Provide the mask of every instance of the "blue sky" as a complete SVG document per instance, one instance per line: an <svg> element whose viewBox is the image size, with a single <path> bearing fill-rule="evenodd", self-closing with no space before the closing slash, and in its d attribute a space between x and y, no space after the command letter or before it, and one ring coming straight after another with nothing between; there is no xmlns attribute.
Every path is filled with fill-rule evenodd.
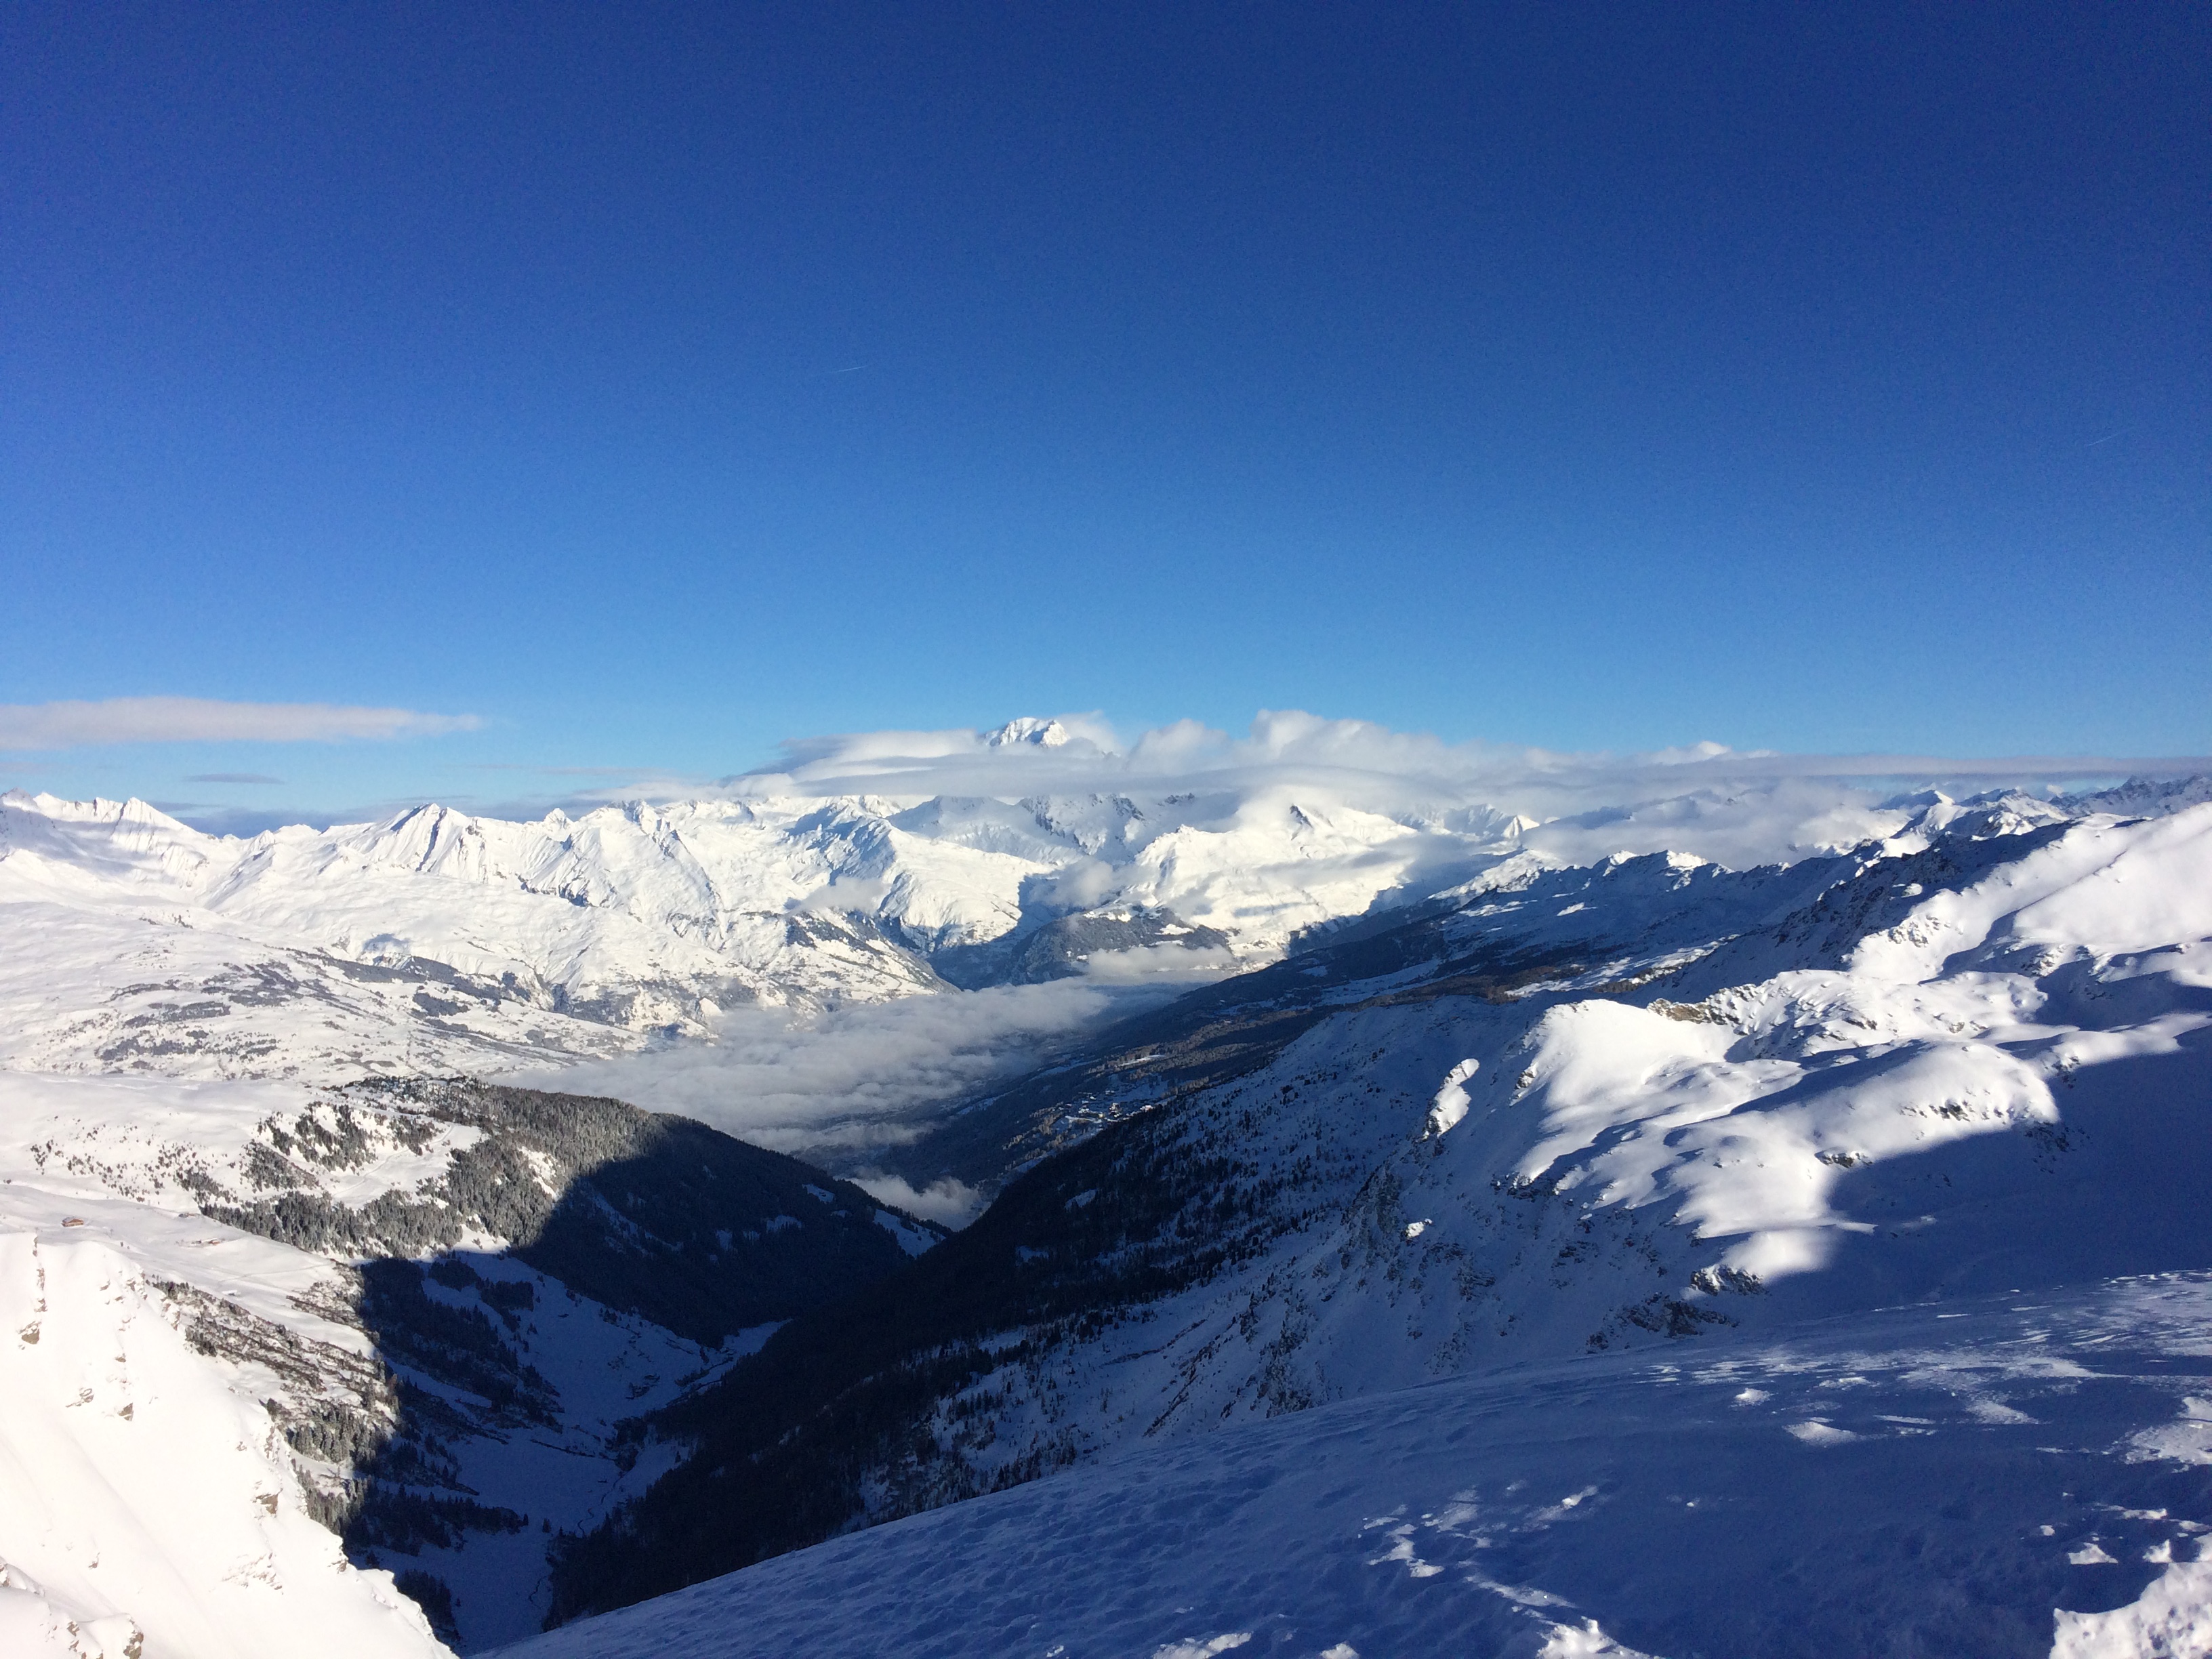
<svg viewBox="0 0 2212 1659"><path fill-rule="evenodd" d="M374 707L474 718L465 728L331 742L115 742L0 752L0 783L191 803L193 813L327 812L428 795L487 805L554 799L586 780L724 775L811 732L991 724L1018 713L1097 709L1129 731L1186 716L1238 729L1260 708L1300 708L1462 739L1630 750L1705 739L1797 751L2193 756L2212 750L2212 12L2197 8L1097 6L13 8L0 34L0 704L151 697Z"/></svg>

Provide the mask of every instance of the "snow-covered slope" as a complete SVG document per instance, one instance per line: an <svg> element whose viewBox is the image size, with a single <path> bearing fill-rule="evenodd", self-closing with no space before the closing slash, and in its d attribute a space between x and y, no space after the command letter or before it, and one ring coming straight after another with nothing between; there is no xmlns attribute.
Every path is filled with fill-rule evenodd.
<svg viewBox="0 0 2212 1659"><path fill-rule="evenodd" d="M841 1539L501 1650L510 1659L775 1659L801 1653L932 1659L1193 1659L1224 1654L1343 1659L1445 1654L1753 1659L2051 1655L2053 1659L2173 1659L2212 1650L2212 1279L2194 1273L1887 1310L1657 1353L1613 1354L1433 1383L1137 1450L1045 1480Z"/></svg>
<svg viewBox="0 0 2212 1659"><path fill-rule="evenodd" d="M317 1310L337 1304L328 1267L276 1245L130 1203L9 1179L0 1195L0 1648L12 1655L100 1654L105 1659L274 1659L298 1653L309 1630L319 1651L351 1656L431 1656L443 1651L422 1615L386 1572L355 1569L313 1502L317 1474L283 1438L280 1413L353 1392L376 1367L364 1333ZM216 1358L209 1334L217 1324L260 1337Z"/></svg>
<svg viewBox="0 0 2212 1659"><path fill-rule="evenodd" d="M44 1652L26 1632L76 1623L82 1650L167 1659L240 1659L302 1651L369 1656L442 1652L416 1602L472 1647L535 1630L546 1607L545 1547L554 1529L586 1526L623 1492L666 1465L619 1451L617 1424L665 1403L757 1346L776 1322L881 1274L937 1235L794 1161L613 1103L431 1083L319 1091L293 1083L0 1075L0 1556L14 1599L0 1597L1 1652Z"/></svg>
<svg viewBox="0 0 2212 1659"><path fill-rule="evenodd" d="M773 1496L842 1481L844 1518L891 1517L1120 1449L1453 1376L1781 1327L1888 1304L2212 1264L2212 807L2130 823L2105 816L2025 827L1940 810L1887 843L1783 869L1738 872L1659 856L1569 871L1504 864L1408 927L1317 951L1203 994L1190 1021L1154 1020L1007 1127L1073 1121L1079 1127L971 1227L874 1296L872 1344L801 1320L668 1425L705 1451L571 1557L567 1607L580 1611L662 1587L696 1517L721 1509L727 1567L803 1540L772 1508ZM1233 1052L1240 1029L1276 1033L1218 1073L1200 1061ZM935 1323L898 1310L944 1307Z"/></svg>
<svg viewBox="0 0 2212 1659"><path fill-rule="evenodd" d="M1854 860L1811 900L1685 963L1662 944L1523 987L1503 1002L1439 997L1346 1011L1302 1037L1271 1067L1196 1109L1225 1113L1272 1091L1278 1120L1357 1121L1379 1145L1350 1204L1321 1228L1205 1296L1210 1311L1157 1357L1153 1391L1169 1419L1258 1411L1522 1357L1657 1339L1717 1324L1958 1287L1982 1272L2051 1281L2091 1271L2212 1262L2212 1229L2185 1176L2211 1176L2212 809L2136 825L2089 822L1957 886L1924 892L1942 865L1988 867L2013 838ZM1515 920L1552 883L1490 892L1443 930L1530 943L1561 916ZM1304 1138L1270 1135L1269 1163L1288 1163Z"/></svg>

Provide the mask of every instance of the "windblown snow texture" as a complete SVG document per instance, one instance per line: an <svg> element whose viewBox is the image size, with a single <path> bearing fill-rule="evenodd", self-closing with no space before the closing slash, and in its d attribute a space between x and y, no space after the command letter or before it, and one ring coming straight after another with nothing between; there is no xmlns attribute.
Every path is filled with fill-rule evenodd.
<svg viewBox="0 0 2212 1659"><path fill-rule="evenodd" d="M2212 1647L2212 1279L2192 1273L2078 1285L2055 1294L1963 1298L1816 1322L1788 1331L1452 1378L1133 1449L1055 1477L846 1537L502 1650L507 1659L774 1659L799 1652L921 1659L1130 1659L1216 1654L1621 1656L2191 1656Z"/></svg>

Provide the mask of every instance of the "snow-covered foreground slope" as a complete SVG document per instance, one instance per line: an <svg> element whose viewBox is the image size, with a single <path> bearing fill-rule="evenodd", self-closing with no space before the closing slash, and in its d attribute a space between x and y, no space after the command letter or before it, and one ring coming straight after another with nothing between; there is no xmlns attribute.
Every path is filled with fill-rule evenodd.
<svg viewBox="0 0 2212 1659"><path fill-rule="evenodd" d="M1136 1451L1046 1480L838 1540L503 1650L516 1659L778 1659L795 1654L1154 1659L1244 1652L1310 1659L1454 1654L1712 1656L1714 1659L1944 1655L2115 1659L2212 1652L2212 1278L2179 1274L1881 1310L1656 1353L1611 1354L1429 1384Z"/></svg>
<svg viewBox="0 0 2212 1659"><path fill-rule="evenodd" d="M115 1201L87 1203L11 1181L0 1195L0 1650L12 1656L85 1654L115 1659L274 1659L298 1654L309 1631L317 1651L373 1659L442 1653L422 1614L384 1572L356 1570L310 1503L307 1474L266 1401L279 1398L304 1409L325 1376L338 1393L374 1365L362 1330L316 1315L313 1306L328 1276L296 1251ZM201 1319L210 1304L230 1312L234 1327L277 1334L227 1363L211 1358Z"/></svg>
<svg viewBox="0 0 2212 1659"><path fill-rule="evenodd" d="M702 1451L568 1557L561 1606L599 1609L813 1540L791 1519L804 1492L836 1522L896 1517L1129 1447L1460 1375L1657 1346L1691 1354L1722 1338L1893 1304L2212 1265L2212 805L2160 819L2019 825L1942 820L1848 855L1752 872L1655 856L1569 872L1504 865L1409 927L1301 956L1156 1018L1089 1067L1063 1067L1003 1130L1079 1121L1073 1146L1035 1166L969 1229L828 1324L801 1319L664 1426Z"/></svg>
<svg viewBox="0 0 2212 1659"><path fill-rule="evenodd" d="M319 1091L299 1085L0 1075L0 1653L44 1653L27 1632L77 1624L82 1650L170 1659L440 1653L415 1596L471 1647L536 1630L546 1608L545 1547L554 1529L582 1528L660 1465L617 1455L617 1427L753 1349L777 1322L879 1275L935 1235L801 1164L617 1103L430 1084Z"/></svg>

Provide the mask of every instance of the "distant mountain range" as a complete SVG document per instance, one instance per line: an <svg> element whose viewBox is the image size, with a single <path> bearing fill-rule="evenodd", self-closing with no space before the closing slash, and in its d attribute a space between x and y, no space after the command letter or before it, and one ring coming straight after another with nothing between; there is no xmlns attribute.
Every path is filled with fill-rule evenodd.
<svg viewBox="0 0 2212 1659"><path fill-rule="evenodd" d="M379 824L276 830L246 839L203 835L138 801L76 803L15 792L0 797L0 915L46 943L0 965L0 1060L25 1068L339 1080L365 1072L480 1070L616 1052L657 1035L702 1035L719 1011L743 1004L818 1006L1067 975L1115 956L1125 972L1271 960L1303 931L1492 861L1512 851L1518 823L1504 815L1458 813L1432 823L1289 799L798 799L628 805L516 824L426 805Z"/></svg>
<svg viewBox="0 0 2212 1659"><path fill-rule="evenodd" d="M343 1081L359 1075L496 1070L619 1052L659 1036L703 1035L720 1010L747 1004L814 1007L1078 975L1245 969L1273 960L1316 930L1422 899L1515 856L1567 862L1522 845L1533 820L1475 805L1374 810L1327 787L1299 791L1273 782L1242 790L1023 799L817 796L622 806L515 823L426 805L380 823L218 837L198 832L137 800L72 802L15 791L0 796L0 920L40 945L0 958L0 1062L17 1068ZM2014 795L1957 806L2041 823L2102 811L2168 811L2207 793L2198 779L2052 801ZM1027 744L1051 727L1016 721L991 738ZM1929 805L1907 799L1887 815L1897 826Z"/></svg>

